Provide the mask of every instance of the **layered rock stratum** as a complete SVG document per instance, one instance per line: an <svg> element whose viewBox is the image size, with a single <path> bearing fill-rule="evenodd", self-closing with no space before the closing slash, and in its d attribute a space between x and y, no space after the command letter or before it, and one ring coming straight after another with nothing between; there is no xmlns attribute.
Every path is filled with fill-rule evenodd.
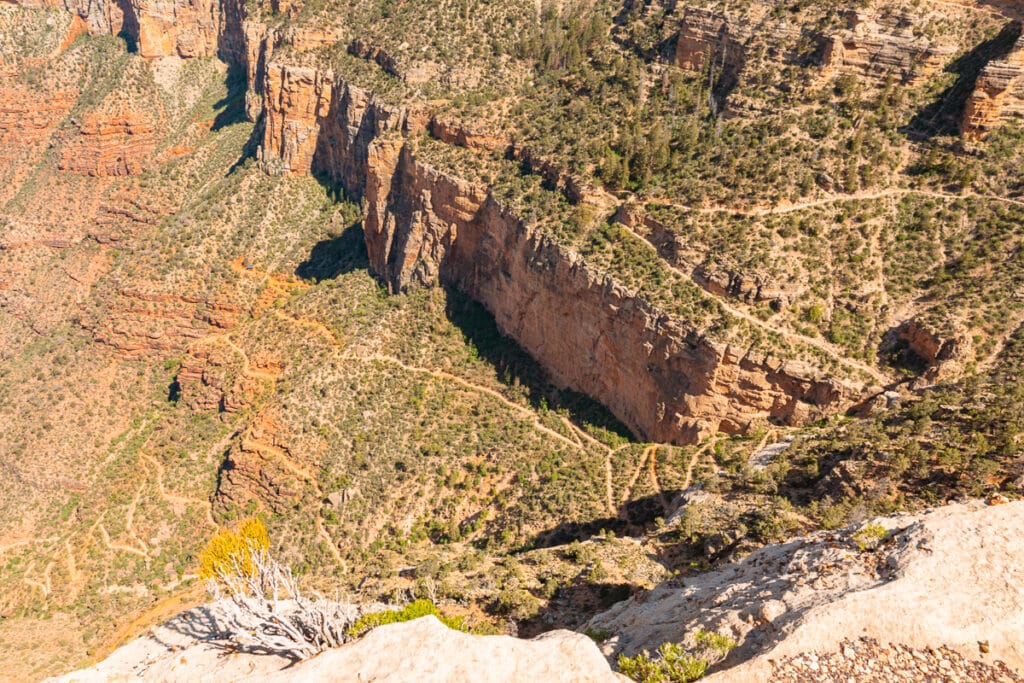
<svg viewBox="0 0 1024 683"><path fill-rule="evenodd" d="M1024 38L1020 21L1016 21L1012 29L1018 36L1016 42L1006 55L987 64L981 72L974 89L967 102L962 121L962 133L969 138L976 138L985 135L1012 117L1024 117Z"/></svg>

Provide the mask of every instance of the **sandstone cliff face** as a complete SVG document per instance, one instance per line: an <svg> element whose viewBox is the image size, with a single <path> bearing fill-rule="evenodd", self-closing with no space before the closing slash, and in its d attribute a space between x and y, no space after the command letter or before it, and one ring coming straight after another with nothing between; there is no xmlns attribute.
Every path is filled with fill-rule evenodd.
<svg viewBox="0 0 1024 683"><path fill-rule="evenodd" d="M942 68L954 54L957 46L937 43L922 35L917 35L911 30L915 24L914 18L895 16L879 16L877 12L851 11L847 13L848 28L827 38L823 62L824 70L853 74L870 79L883 80L891 76L905 82L916 82Z"/></svg>
<svg viewBox="0 0 1024 683"><path fill-rule="evenodd" d="M680 321L671 320L523 222L493 199L487 188L445 174L418 161L407 139L432 129L457 142L475 140L410 109L381 105L370 93L351 86L330 72L270 63L264 83L265 133L258 157L268 171L287 174L320 173L341 184L351 196L366 198L365 238L373 271L395 292L416 285L454 284L488 308L502 328L549 371L557 383L592 395L643 438L689 444L717 431L742 432L758 417L801 425L846 406L856 393L852 388L820 377L809 368L727 348L701 338ZM562 178L567 192L574 187L570 179Z"/></svg>
<svg viewBox="0 0 1024 683"><path fill-rule="evenodd" d="M933 327L917 319L911 319L902 324L896 331L897 338L906 344L909 349L926 364L927 370L924 376L928 381L934 381L957 375L972 354L972 345L969 337L964 334L953 336L943 335Z"/></svg>
<svg viewBox="0 0 1024 683"><path fill-rule="evenodd" d="M196 57L220 55L236 57L242 54L244 43L241 28L245 13L243 0L15 0L28 7L61 6L83 20L92 34L124 35L141 56L148 58L169 56Z"/></svg>
<svg viewBox="0 0 1024 683"><path fill-rule="evenodd" d="M263 22L246 20L242 24L241 35L242 45L235 53L246 72L247 86L245 103L247 118L255 122L263 111L267 66L272 60L276 50L283 46L287 46L298 52L305 51L334 44L339 38L334 30L320 30L308 27L288 27L282 30L267 27Z"/></svg>
<svg viewBox="0 0 1024 683"><path fill-rule="evenodd" d="M351 196L361 197L366 181L366 169L371 143L392 132L407 135L422 133L427 129L428 119L407 109L382 105L372 93L352 86L329 71L271 63L267 65L263 84L264 138L257 155L268 172L286 174L324 174L333 181L341 183Z"/></svg>
<svg viewBox="0 0 1024 683"><path fill-rule="evenodd" d="M174 55L185 57L207 56L216 54L220 6L215 0L202 0L183 2L172 0L136 0L132 7L137 25L138 51L144 57L156 57Z"/></svg>
<svg viewBox="0 0 1024 683"><path fill-rule="evenodd" d="M577 255L544 236L500 205L484 187L460 181L417 161L409 147L380 145L371 160L366 191L365 233L373 269L396 291L414 284L447 282L460 288L493 312L500 328L547 368L556 382L594 396L644 439L688 444L717 431L741 432L756 418L768 418L799 425L838 408L852 395L848 387L814 376L809 368L731 349L708 341L584 263Z"/></svg>
<svg viewBox="0 0 1024 683"><path fill-rule="evenodd" d="M1024 117L1024 34L1021 34L1021 25L1018 21L1014 28L1020 35L1010 53L1003 58L991 62L985 66L966 105L961 126L961 132L966 138L975 139L983 137L1008 119L1015 117Z"/></svg>
<svg viewBox="0 0 1024 683"><path fill-rule="evenodd" d="M692 9L685 12L681 19L679 32L676 39L673 61L676 66L693 71L703 71L713 64L721 73L719 83L727 88L735 84L744 61L744 51L742 40L737 34L737 22L730 22L725 16L716 14L706 10Z"/></svg>

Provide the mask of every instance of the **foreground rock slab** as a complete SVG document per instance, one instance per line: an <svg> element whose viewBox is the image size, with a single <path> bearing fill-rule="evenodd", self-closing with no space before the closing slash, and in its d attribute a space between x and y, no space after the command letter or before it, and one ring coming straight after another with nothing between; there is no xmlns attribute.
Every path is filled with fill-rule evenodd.
<svg viewBox="0 0 1024 683"><path fill-rule="evenodd" d="M567 631L554 631L528 641L506 636L476 636L448 629L432 616L408 622L379 627L360 640L297 663L276 655L235 652L225 648L221 633L216 632L216 605L187 612L143 637L124 646L95 667L50 680L56 683L111 683L125 681L198 683L218 681L264 681L282 683L306 681L329 682L367 681L401 683L473 681L477 683L545 682L616 683L629 680L613 672L595 644L585 636Z"/></svg>
<svg viewBox="0 0 1024 683"><path fill-rule="evenodd" d="M838 651L843 641L868 638L918 649L946 647L968 659L987 663L1004 662L1012 671L1024 668L1024 502L989 505L981 501L947 506L917 515L898 515L876 520L867 531L864 524L835 532L825 532L763 548L740 562L686 581L683 587L667 585L619 604L592 620L590 627L615 634L605 645L606 654L652 650L665 641L684 642L700 629L727 634L740 643L724 664L730 668L707 678L714 682L769 680L777 663L805 653ZM882 526L889 532L879 543Z"/></svg>

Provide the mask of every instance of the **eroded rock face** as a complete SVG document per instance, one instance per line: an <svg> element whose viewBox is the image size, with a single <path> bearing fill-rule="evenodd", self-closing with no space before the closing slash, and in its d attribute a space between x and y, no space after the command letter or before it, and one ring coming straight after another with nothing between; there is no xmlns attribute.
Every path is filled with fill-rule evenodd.
<svg viewBox="0 0 1024 683"><path fill-rule="evenodd" d="M239 56L244 50L244 39L241 28L245 17L243 0L15 0L28 7L63 6L66 10L82 19L92 34L124 35L141 56L148 58L178 56L183 58L213 56Z"/></svg>
<svg viewBox="0 0 1024 683"><path fill-rule="evenodd" d="M145 115L133 112L109 116L91 114L79 125L78 133L63 146L58 166L60 170L94 176L120 176L137 174L144 170L146 159L155 147L154 124Z"/></svg>
<svg viewBox="0 0 1024 683"><path fill-rule="evenodd" d="M742 38L736 34L740 29L737 22L731 21L725 16L700 9L687 9L682 16L674 50L673 63L677 66L687 70L701 72L707 69L710 61L720 72L718 87L727 90L735 86L744 62L744 50Z"/></svg>
<svg viewBox="0 0 1024 683"><path fill-rule="evenodd" d="M443 282L457 286L489 309L501 327L548 370L555 382L593 396L640 436L661 442L691 443L717 431L742 432L755 420L767 418L793 425L815 420L850 403L857 390L826 378L800 363L788 363L710 343L680 321L673 321L519 219L494 200L488 189L441 172L418 161L408 138L433 129L458 142L478 139L455 131L414 111L381 105L370 93L352 87L330 72L272 64L267 67L264 107L267 122L259 159L270 172L321 173L341 183L351 196L366 198L365 238L373 271L394 291ZM567 193L574 187L570 177L564 182Z"/></svg>
<svg viewBox="0 0 1024 683"><path fill-rule="evenodd" d="M108 346L126 358L155 352L182 351L192 343L214 330L224 330L235 326L243 311L240 307L210 298L187 294L172 294L124 289L120 289L109 298L107 311L100 317L87 316L80 322L97 341Z"/></svg>
<svg viewBox="0 0 1024 683"><path fill-rule="evenodd" d="M826 72L837 71L876 80L892 77L904 82L917 82L941 69L955 53L956 45L934 42L924 35L917 35L915 31L915 18L896 15L882 15L877 12L851 11L847 13L848 28L826 39L823 66Z"/></svg>
<svg viewBox="0 0 1024 683"><path fill-rule="evenodd" d="M428 119L405 108L387 106L380 103L372 93L352 86L329 71L272 63L267 66L263 85L265 124L263 143L257 153L266 171L273 173L296 174L323 173L336 182L340 182L351 196L361 197L366 181L366 166L371 143L391 133L402 135L418 134L426 130Z"/></svg>
<svg viewBox="0 0 1024 683"><path fill-rule="evenodd" d="M232 447L223 463L214 503L221 509L246 509L249 504L255 504L259 507L268 506L279 513L285 506L294 505L301 501L306 485L316 480L314 474L306 469L308 465L293 454L289 441L288 434L271 413L263 412L252 421Z"/></svg>
<svg viewBox="0 0 1024 683"><path fill-rule="evenodd" d="M15 84L11 78L11 85L0 86L0 169L4 169L5 183L0 188L0 202L7 201L20 185L17 180L27 172L42 155L51 136L76 101L78 93L74 91L65 91L49 94ZM6 174L19 174L12 177Z"/></svg>
<svg viewBox="0 0 1024 683"><path fill-rule="evenodd" d="M1011 51L1003 58L992 61L984 67L967 102L961 125L961 131L964 137L971 139L980 139L1009 119L1015 117L1024 117L1024 35L1020 21L1016 22L1012 28L1019 36Z"/></svg>
<svg viewBox="0 0 1024 683"><path fill-rule="evenodd" d="M791 424L803 424L839 407L853 395L850 388L815 375L810 367L779 361L712 343L587 265L578 256L538 232L500 205L486 188L453 178L417 161L411 149L394 143L374 147L367 180L365 233L372 266L394 292L412 285L445 282L456 285L493 312L500 328L547 368L555 382L594 396L639 435L654 441L691 443L717 431L742 432L757 418L770 418Z"/></svg>
<svg viewBox="0 0 1024 683"><path fill-rule="evenodd" d="M208 56L216 53L220 7L216 0L192 0L185 2L178 0L136 0L132 6L138 26L137 35L139 54L145 57L157 57L173 55L184 57Z"/></svg>
<svg viewBox="0 0 1024 683"><path fill-rule="evenodd" d="M250 407L273 379L280 375L283 369L282 364L274 359L262 357L241 357L239 349L225 343L205 343L201 341L189 348L176 377L181 400L191 411L220 413L230 416Z"/></svg>
<svg viewBox="0 0 1024 683"><path fill-rule="evenodd" d="M933 381L955 375L961 370L971 355L972 345L969 337L965 334L954 335L944 334L934 327L917 319L911 319L902 324L897 330L897 337L928 367L924 377Z"/></svg>

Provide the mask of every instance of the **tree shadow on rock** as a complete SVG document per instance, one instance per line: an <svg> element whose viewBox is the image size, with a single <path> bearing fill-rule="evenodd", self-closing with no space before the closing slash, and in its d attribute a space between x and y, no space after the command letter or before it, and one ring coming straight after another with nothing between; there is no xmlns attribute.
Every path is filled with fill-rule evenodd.
<svg viewBox="0 0 1024 683"><path fill-rule="evenodd" d="M286 646L277 648L262 643L250 642L239 639L239 625L233 623L222 611L216 603L198 607L180 614L164 624L162 627L184 638L162 639L158 630L148 637L172 652L179 651L183 645L182 641L192 641L212 650L219 650L227 654L241 653L281 658L283 666L290 666L301 660L293 650Z"/></svg>

